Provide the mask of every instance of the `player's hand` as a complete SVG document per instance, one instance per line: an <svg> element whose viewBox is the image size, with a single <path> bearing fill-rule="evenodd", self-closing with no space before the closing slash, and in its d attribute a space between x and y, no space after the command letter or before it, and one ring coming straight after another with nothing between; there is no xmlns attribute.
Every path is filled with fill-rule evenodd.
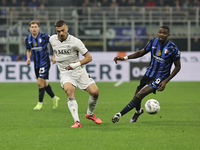
<svg viewBox="0 0 200 150"><path fill-rule="evenodd" d="M66 67L64 68L67 70L73 70L73 68L69 65Z"/></svg>
<svg viewBox="0 0 200 150"><path fill-rule="evenodd" d="M114 58L115 63L117 64L118 59L119 60L123 61L124 59L124 57L123 57L118 56Z"/></svg>
<svg viewBox="0 0 200 150"><path fill-rule="evenodd" d="M157 91L163 91L164 90L166 86L166 82L162 81L158 87Z"/></svg>
<svg viewBox="0 0 200 150"><path fill-rule="evenodd" d="M28 59L26 61L27 65L30 65L31 61L32 60Z"/></svg>
<svg viewBox="0 0 200 150"><path fill-rule="evenodd" d="M54 58L52 58L52 63L55 64L56 63L56 59Z"/></svg>

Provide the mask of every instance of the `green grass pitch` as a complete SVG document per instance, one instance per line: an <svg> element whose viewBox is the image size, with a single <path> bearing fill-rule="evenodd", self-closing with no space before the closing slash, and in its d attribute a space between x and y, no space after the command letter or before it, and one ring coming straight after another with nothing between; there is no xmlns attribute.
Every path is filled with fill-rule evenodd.
<svg viewBox="0 0 200 150"><path fill-rule="evenodd" d="M63 150L126 150L126 149L141 150L198 150L200 146L200 87L199 89L200 82L172 82L168 83L165 90L156 94L151 94L143 99L142 104L143 109L146 101L151 98L157 99L160 103L161 109L159 113L154 115L150 115L146 113L142 114L136 123L130 123L129 121L135 111L135 109L125 115L115 124L111 122L111 118L125 106L133 97L138 81L123 82L120 86L115 87L113 82L97 82L100 92L99 101L95 111L98 117L102 119L103 123L99 126L90 120L85 119L85 115L88 104L89 94L78 89L76 89L76 97L79 107L79 116L82 124L82 128L73 129L69 127L74 123L71 115L68 109L67 102L67 98L59 83L50 83L55 94L61 98L58 109L54 111L52 108L52 102L50 97L45 93L43 108L39 111L34 111L33 108L36 104L38 100L38 94L37 83L0 83L0 150Z"/></svg>

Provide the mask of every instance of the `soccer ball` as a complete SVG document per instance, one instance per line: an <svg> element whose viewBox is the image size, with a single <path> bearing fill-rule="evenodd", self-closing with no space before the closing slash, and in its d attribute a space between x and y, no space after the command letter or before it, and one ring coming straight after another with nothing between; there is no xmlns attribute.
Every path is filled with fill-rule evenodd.
<svg viewBox="0 0 200 150"><path fill-rule="evenodd" d="M158 101L154 99L149 99L145 104L145 109L147 113L151 114L155 114L159 112L160 110L160 105Z"/></svg>

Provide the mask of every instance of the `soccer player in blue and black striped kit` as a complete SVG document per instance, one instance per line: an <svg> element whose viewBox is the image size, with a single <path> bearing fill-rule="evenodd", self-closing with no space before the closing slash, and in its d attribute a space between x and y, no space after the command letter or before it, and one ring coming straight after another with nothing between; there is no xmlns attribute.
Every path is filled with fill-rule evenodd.
<svg viewBox="0 0 200 150"><path fill-rule="evenodd" d="M39 101L35 107L34 106L34 110L38 110L42 109L43 99L45 91L46 91L53 101L53 109L55 109L58 107L58 103L59 97L55 96L52 90L50 85L48 84L46 80L48 79L50 66L49 52L47 47L49 42L49 35L45 34L39 32L39 27L40 23L37 21L31 21L29 24L29 29L31 32L31 34L27 36L25 40L27 51L27 61L26 59L27 65L30 65L31 61L31 53L33 56L34 64L35 74L38 80L39 96Z"/></svg>
<svg viewBox="0 0 200 150"><path fill-rule="evenodd" d="M118 60L122 60L121 61L129 59L135 59L141 57L149 52L151 53L151 61L144 76L143 77L140 81L140 83L136 90L135 94L133 98L121 111L121 112L115 114L111 121L114 123L119 121L120 118L135 107L136 111L132 118L131 117L130 122L136 122L138 118L143 112L143 108L141 108L141 102L144 97L153 92L155 94L157 89L157 91L162 91L164 90L167 83L179 72L181 68L180 57L180 52L175 44L167 38L170 36L170 30L168 26L161 26L159 29L158 34L158 38L154 38L150 40L143 49L128 56L122 57L117 56L113 59L117 63ZM173 69L171 73L170 72L172 64L174 64L175 68Z"/></svg>

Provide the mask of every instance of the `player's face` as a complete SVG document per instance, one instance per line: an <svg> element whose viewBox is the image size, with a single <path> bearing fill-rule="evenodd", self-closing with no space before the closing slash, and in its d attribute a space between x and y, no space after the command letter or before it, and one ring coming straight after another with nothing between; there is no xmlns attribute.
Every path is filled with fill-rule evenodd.
<svg viewBox="0 0 200 150"><path fill-rule="evenodd" d="M158 32L158 35L159 41L161 44L165 44L167 42L168 38L170 35L168 30L163 28L160 28Z"/></svg>
<svg viewBox="0 0 200 150"><path fill-rule="evenodd" d="M64 25L60 27L55 27L56 31L58 35L58 39L61 41L63 41L67 39L68 35L68 26L66 25Z"/></svg>
<svg viewBox="0 0 200 150"><path fill-rule="evenodd" d="M30 25L29 29L31 32L31 34L35 36L36 35L39 33L39 26L36 24L31 24L31 27Z"/></svg>

